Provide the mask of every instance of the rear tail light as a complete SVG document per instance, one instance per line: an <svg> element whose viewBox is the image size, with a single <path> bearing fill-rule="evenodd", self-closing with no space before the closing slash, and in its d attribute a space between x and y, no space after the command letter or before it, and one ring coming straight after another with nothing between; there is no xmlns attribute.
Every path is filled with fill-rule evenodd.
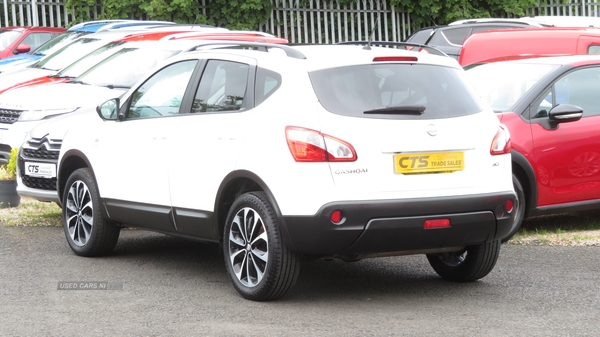
<svg viewBox="0 0 600 337"><path fill-rule="evenodd" d="M508 130L505 125L500 125L498 130L492 142L490 150L491 155L497 155L506 154L510 153L511 149L511 143L510 134Z"/></svg>
<svg viewBox="0 0 600 337"><path fill-rule="evenodd" d="M344 141L317 131L303 128L287 126L286 129L286 139L292 155L297 162L349 162L356 161L357 157L355 150L350 144Z"/></svg>

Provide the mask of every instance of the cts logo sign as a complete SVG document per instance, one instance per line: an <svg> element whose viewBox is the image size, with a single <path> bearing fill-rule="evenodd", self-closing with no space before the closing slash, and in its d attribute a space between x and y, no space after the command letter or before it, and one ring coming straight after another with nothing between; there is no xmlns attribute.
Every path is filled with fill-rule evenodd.
<svg viewBox="0 0 600 337"><path fill-rule="evenodd" d="M39 166L37 165L29 165L27 168L28 173L39 173Z"/></svg>
<svg viewBox="0 0 600 337"><path fill-rule="evenodd" d="M394 162L395 172L403 174L445 172L452 172L464 169L464 156L463 152L443 152L441 153L403 153L394 155Z"/></svg>
<svg viewBox="0 0 600 337"><path fill-rule="evenodd" d="M408 156L400 157L398 160L398 165L402 168L406 169L409 168L413 169L418 168L426 168L428 165L428 161L429 155L426 155L422 156Z"/></svg>

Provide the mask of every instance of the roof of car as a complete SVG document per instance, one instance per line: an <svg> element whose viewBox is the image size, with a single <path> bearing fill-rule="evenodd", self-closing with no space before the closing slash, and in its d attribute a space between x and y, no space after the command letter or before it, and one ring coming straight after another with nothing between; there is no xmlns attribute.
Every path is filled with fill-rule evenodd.
<svg viewBox="0 0 600 337"><path fill-rule="evenodd" d="M26 31L34 31L51 32L55 32L60 33L66 31L66 29L64 28L51 27L31 26L10 26L6 27L1 27L0 30L5 30Z"/></svg>
<svg viewBox="0 0 600 337"><path fill-rule="evenodd" d="M497 34L516 35L523 36L535 34L540 35L550 35L554 36L557 34L565 34L576 35L587 34L600 35L600 28L592 27L528 27L530 28L525 28L507 29L509 30L502 29L485 31L474 34L469 37L469 39L475 36L485 36L482 34Z"/></svg>
<svg viewBox="0 0 600 337"><path fill-rule="evenodd" d="M541 19L515 18L473 18L469 19L465 19L452 22L447 25L451 26L455 26L469 24L481 24L500 23L498 24L513 23L519 25L526 26L541 27L548 26L552 26L552 24L548 23Z"/></svg>
<svg viewBox="0 0 600 337"><path fill-rule="evenodd" d="M455 59L445 56L432 55L428 53L391 48L379 47L375 47L365 48L361 45L311 45L283 46L270 44L273 48L272 52L267 52L255 50L225 49L211 49L211 52L226 53L249 56L258 59L269 59L269 63L280 63L288 65L289 63L300 62L304 63L303 69L309 71L330 68L364 64L373 64L375 57L385 57L394 56L411 58L404 61L390 61L382 60L382 62L399 62L432 64L451 67L461 69ZM223 41L224 43L235 44L237 41ZM286 58L286 50L291 50Z"/></svg>

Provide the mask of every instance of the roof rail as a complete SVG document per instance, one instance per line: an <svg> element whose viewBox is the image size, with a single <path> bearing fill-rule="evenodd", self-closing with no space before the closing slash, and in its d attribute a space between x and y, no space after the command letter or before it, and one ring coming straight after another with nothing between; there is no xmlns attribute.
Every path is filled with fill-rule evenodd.
<svg viewBox="0 0 600 337"><path fill-rule="evenodd" d="M386 41L366 41L363 40L359 41L349 41L336 43L339 45L361 45L376 46L395 47L398 49L403 49L411 51L425 51L431 54L449 57L447 54L436 48L426 45L419 44L413 43L402 42ZM403 48L397 48L399 47L405 47Z"/></svg>
<svg viewBox="0 0 600 337"><path fill-rule="evenodd" d="M188 51L196 51L200 50L205 47L229 48L242 47L240 48L248 47L267 52L269 48L277 48L283 50L289 58L290 57L300 59L306 59L305 55L299 51L291 47L286 45L269 43L255 42L231 41L206 41L208 42L203 42L194 47L189 49Z"/></svg>

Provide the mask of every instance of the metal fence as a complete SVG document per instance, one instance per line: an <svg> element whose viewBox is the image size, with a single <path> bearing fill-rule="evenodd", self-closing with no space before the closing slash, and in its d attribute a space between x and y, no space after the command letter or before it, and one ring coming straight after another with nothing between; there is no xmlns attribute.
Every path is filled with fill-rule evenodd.
<svg viewBox="0 0 600 337"><path fill-rule="evenodd" d="M527 9L526 14L528 16L589 16L596 17L600 16L600 4L595 0L591 1L587 0L570 0L566 2L562 0L547 0L543 2L538 0L538 5Z"/></svg>
<svg viewBox="0 0 600 337"><path fill-rule="evenodd" d="M401 8L390 6L387 0L359 0L349 4L341 5L335 0L302 0L303 6L300 6L300 0L271 0L273 5L270 20L256 29L286 38L292 43L333 43L351 40L368 40L402 41L412 33L410 15ZM64 6L64 0L2 0L0 26L39 26L68 27L75 19L72 13L83 13L91 20L97 19L102 12L100 0L94 5L84 8L68 8ZM527 9L526 15L571 16L600 16L600 0L545 0L538 0L538 5ZM206 3L211 0L201 0L201 12L206 15Z"/></svg>
<svg viewBox="0 0 600 337"><path fill-rule="evenodd" d="M273 7L271 17L265 25L261 26L259 30L266 31L287 39L292 43L334 43L352 40L365 40L400 41L406 38L410 33L410 17L408 13L387 5L388 1L370 0L359 0L353 3L341 5L337 1L323 0L312 0L306 1L307 5L300 7L297 0L272 0Z"/></svg>

